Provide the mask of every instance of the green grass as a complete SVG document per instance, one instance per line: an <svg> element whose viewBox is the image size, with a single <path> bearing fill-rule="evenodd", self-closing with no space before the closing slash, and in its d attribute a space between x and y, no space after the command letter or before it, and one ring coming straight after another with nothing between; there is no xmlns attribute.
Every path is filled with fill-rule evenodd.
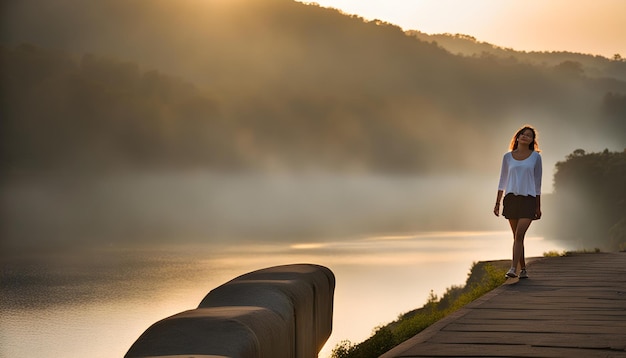
<svg viewBox="0 0 626 358"><path fill-rule="evenodd" d="M504 274L509 265L509 261L486 262L474 263L469 273L465 286L453 286L447 289L441 299L431 291L426 304L421 308L400 315L396 321L376 328L372 336L359 344L354 344L348 340L343 341L335 346L332 352L331 358L375 358L388 351L397 345L405 341L446 316L452 313L504 283L505 279Z"/></svg>
<svg viewBox="0 0 626 358"><path fill-rule="evenodd" d="M595 253L599 253L602 251L598 248L596 248L592 250L582 249L584 250L565 251L559 252L554 250L542 253L544 257L556 257L571 256L577 254L586 254Z"/></svg>

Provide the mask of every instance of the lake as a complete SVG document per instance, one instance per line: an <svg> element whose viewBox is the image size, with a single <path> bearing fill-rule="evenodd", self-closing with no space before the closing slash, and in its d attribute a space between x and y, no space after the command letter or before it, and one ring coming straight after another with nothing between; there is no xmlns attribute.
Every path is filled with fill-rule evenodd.
<svg viewBox="0 0 626 358"><path fill-rule="evenodd" d="M270 266L295 263L312 263L328 266L336 276L333 333L319 356L327 358L337 343L347 339L356 344L369 337L375 327L395 320L400 314L422 306L432 291L440 297L448 287L464 284L473 262L510 258L512 240L509 231L435 231L390 236L354 237L316 242L203 245L197 244L138 245L125 247L119 244L58 252L35 253L7 258L2 263L0 303L2 310L0 330L0 356L10 358L33 357L122 357L141 333L157 320L195 307L210 290L243 273ZM545 252L564 249L556 244L534 234L531 226L526 243L527 257L540 256Z"/></svg>

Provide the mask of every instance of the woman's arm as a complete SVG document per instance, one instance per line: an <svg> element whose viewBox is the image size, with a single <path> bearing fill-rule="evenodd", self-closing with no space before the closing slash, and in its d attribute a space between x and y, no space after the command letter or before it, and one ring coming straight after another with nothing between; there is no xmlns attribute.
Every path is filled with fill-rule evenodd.
<svg viewBox="0 0 626 358"><path fill-rule="evenodd" d="M541 156L537 152L537 157L535 163L534 172L535 188L535 192L537 196L541 195L542 181L542 160Z"/></svg>
<svg viewBox="0 0 626 358"><path fill-rule="evenodd" d="M541 195L537 195L536 198L536 206L535 219L540 219L542 215L541 208Z"/></svg>
<svg viewBox="0 0 626 358"><path fill-rule="evenodd" d="M535 219L540 219L542 215L541 208L541 196L542 174L542 160L540 155L538 153L534 171L535 181L536 203Z"/></svg>
<svg viewBox="0 0 626 358"><path fill-rule="evenodd" d="M494 208L494 213L498 218L500 214L500 203L502 198L503 192L503 190L499 190L498 189L496 202Z"/></svg>
<svg viewBox="0 0 626 358"><path fill-rule="evenodd" d="M508 165L507 156L506 153L503 157L502 161L499 181L498 185L498 189L496 201L493 212L498 217L500 213L500 204L503 194L505 188L508 180Z"/></svg>

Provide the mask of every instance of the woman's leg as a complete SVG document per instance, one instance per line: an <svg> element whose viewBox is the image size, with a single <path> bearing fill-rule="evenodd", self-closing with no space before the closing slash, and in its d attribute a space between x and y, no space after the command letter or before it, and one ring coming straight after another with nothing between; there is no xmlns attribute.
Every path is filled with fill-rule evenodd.
<svg viewBox="0 0 626 358"><path fill-rule="evenodd" d="M509 219L509 223L512 231L514 241L512 247L512 257L514 257L515 253L515 236L517 228L518 220L519 219ZM511 263L511 267L515 268L517 267L517 263L513 261Z"/></svg>
<svg viewBox="0 0 626 358"><path fill-rule="evenodd" d="M526 232L533 220L525 218L522 218L517 220L515 227L514 234L513 257L512 266L517 267L518 262L524 269L526 265L525 261L524 242Z"/></svg>
<svg viewBox="0 0 626 358"><path fill-rule="evenodd" d="M509 219L509 222L512 230L514 243L515 243L515 237L517 229L518 221L518 219ZM526 267L525 256L524 247L522 244L522 248L521 257L519 261L520 267L520 268L524 268ZM513 264L512 264L512 266L517 266ZM525 233L524 231L524 235L525 237ZM513 247L514 249L514 244Z"/></svg>

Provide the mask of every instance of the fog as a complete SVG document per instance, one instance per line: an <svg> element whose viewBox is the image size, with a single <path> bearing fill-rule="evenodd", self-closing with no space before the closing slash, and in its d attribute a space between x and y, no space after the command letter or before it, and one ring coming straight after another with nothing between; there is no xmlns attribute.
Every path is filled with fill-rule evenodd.
<svg viewBox="0 0 626 358"><path fill-rule="evenodd" d="M279 241L290 243L302 243L361 238L373 235L402 234L436 230L454 230L499 228L496 219L489 216L489 205L493 200L492 182L458 177L395 177L323 174L302 174L242 175L201 172L153 174L121 174L87 182L68 177L42 181L24 180L5 187L2 204L5 221L4 233L20 245L37 242L42 247L69 244L99 244L129 245L151 242L257 243Z"/></svg>
<svg viewBox="0 0 626 358"><path fill-rule="evenodd" d="M52 249L70 245L130 245L146 243L168 243L203 242L208 244L282 242L289 243L303 243L361 238L373 235L401 235L427 231L452 230L503 230L508 227L503 218L495 218L491 212L496 192L502 152L481 153L492 169L481 173L463 172L399 175L367 173L300 172L234 173L202 170L159 172L118 172L94 177L76 173L23 177L13 181L5 180L1 197L3 244L6 248ZM550 194L555 160L563 160L549 148L559 148L554 144L544 144L544 194ZM536 224L540 233L545 221L550 221L551 212L544 212L544 219Z"/></svg>

